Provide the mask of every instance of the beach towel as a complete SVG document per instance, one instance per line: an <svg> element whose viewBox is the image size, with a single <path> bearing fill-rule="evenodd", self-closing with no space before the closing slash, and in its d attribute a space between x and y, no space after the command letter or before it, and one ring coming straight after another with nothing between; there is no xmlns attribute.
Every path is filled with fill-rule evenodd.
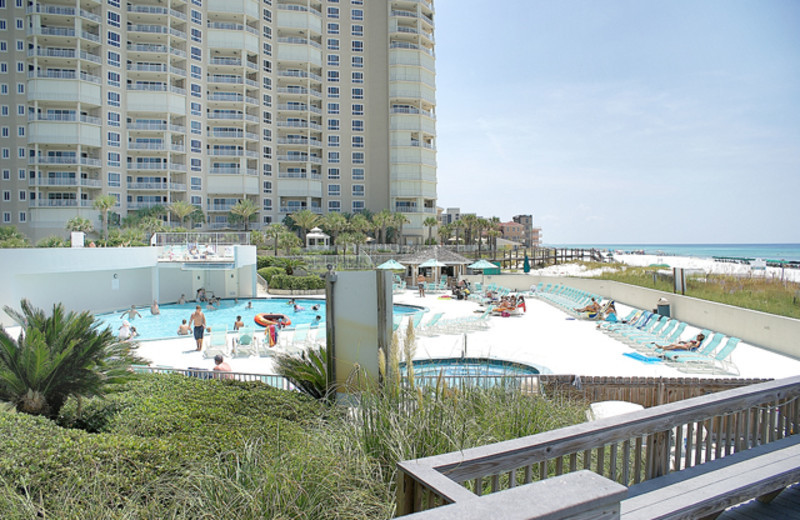
<svg viewBox="0 0 800 520"><path fill-rule="evenodd" d="M623 355L644 363L650 364L662 362L662 359L657 357L649 357L641 354L637 352L630 352L628 353L623 353Z"/></svg>
<svg viewBox="0 0 800 520"><path fill-rule="evenodd" d="M268 341L268 347L274 347L277 342L278 338L278 333L276 325L269 325L267 328L267 334L266 334Z"/></svg>

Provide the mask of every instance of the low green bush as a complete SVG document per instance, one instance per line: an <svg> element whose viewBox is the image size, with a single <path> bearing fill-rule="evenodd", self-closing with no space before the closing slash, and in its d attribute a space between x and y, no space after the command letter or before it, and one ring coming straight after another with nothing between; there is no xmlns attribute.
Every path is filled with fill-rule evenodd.
<svg viewBox="0 0 800 520"><path fill-rule="evenodd" d="M257 256L257 269L261 269L267 267L272 267L278 265L279 257L271 256Z"/></svg>
<svg viewBox="0 0 800 520"><path fill-rule="evenodd" d="M300 276L276 275L272 277L269 288L283 290L317 290L325 288L325 281L317 276Z"/></svg>
<svg viewBox="0 0 800 520"><path fill-rule="evenodd" d="M258 274L266 280L267 284L271 284L272 278L277 275L281 275L286 273L282 267L273 266L271 267L266 267L258 269Z"/></svg>

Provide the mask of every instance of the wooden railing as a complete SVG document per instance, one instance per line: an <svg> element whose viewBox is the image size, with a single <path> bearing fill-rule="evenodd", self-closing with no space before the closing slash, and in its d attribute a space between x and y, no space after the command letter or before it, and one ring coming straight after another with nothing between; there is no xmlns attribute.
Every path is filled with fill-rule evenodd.
<svg viewBox="0 0 800 520"><path fill-rule="evenodd" d="M219 371L215 371L201 368L193 368L183 369L167 367L155 367L139 365L135 365L131 369L137 373L176 374L203 379L222 379L242 381L256 381L261 382L275 388L283 390L296 390L295 386L284 376L252 373Z"/></svg>
<svg viewBox="0 0 800 520"><path fill-rule="evenodd" d="M397 502L398 516L430 509L446 504L457 503L553 477L588 470L625 486L631 485L713 460L800 432L800 376L761 383L670 403L623 415L580 424L527 437L447 454L398 463ZM425 518L449 518L435 515Z"/></svg>

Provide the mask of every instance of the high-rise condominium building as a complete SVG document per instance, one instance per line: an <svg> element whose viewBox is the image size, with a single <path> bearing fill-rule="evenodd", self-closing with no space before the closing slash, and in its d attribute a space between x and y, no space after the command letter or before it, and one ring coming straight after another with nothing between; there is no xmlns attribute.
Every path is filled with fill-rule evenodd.
<svg viewBox="0 0 800 520"><path fill-rule="evenodd" d="M406 243L424 239L423 218L436 214L434 12L431 0L0 0L0 81L1 225L14 224L34 240L53 233L63 234L65 222L78 214L99 224L92 202L101 195L113 195L118 201L113 211L122 216L137 209L185 201L204 210L206 230L227 228L229 209L244 198L259 207L257 227L280 221L287 215L305 208L317 213L391 210L404 213L410 222L403 227Z"/></svg>

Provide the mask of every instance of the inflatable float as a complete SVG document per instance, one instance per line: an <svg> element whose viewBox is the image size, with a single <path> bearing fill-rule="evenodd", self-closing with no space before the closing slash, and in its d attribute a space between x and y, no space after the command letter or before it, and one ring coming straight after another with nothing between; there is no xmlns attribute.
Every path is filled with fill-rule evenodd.
<svg viewBox="0 0 800 520"><path fill-rule="evenodd" d="M254 318L254 322L259 325L264 327L273 324L278 323L282 323L284 327L291 325L291 321L285 314L281 314L259 313Z"/></svg>

